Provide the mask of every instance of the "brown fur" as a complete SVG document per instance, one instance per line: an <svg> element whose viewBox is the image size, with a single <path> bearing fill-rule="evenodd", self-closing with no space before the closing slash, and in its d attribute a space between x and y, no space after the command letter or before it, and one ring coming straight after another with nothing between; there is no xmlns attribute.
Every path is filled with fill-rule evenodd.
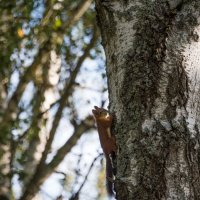
<svg viewBox="0 0 200 200"><path fill-rule="evenodd" d="M112 123L113 118L111 114L106 110L102 108L98 108L96 105L92 111L95 118L97 124L97 128L101 145L106 159L106 179L107 191L109 195L109 196L113 196L113 182L114 170L112 164L112 159L114 154L114 158L115 157L117 149L115 136L111 134L111 131L110 131Z"/></svg>

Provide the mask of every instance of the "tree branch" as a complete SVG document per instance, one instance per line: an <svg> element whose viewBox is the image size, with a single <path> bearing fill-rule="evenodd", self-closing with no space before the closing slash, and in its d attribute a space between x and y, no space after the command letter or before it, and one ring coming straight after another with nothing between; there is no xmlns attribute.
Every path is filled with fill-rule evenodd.
<svg viewBox="0 0 200 200"><path fill-rule="evenodd" d="M34 197L38 190L41 185L54 171L56 168L64 158L67 153L69 153L83 133L89 130L94 127L94 121L92 117L90 116L85 119L85 120L81 122L81 124L76 127L75 126L75 131L71 137L69 139L57 152L57 153L49 164L44 164L38 168L37 169L33 177L27 186L26 190L20 200L28 200Z"/></svg>
<svg viewBox="0 0 200 200"><path fill-rule="evenodd" d="M78 199L80 192L85 184L85 182L86 182L91 171L96 161L101 157L102 157L103 154L102 153L100 154L96 157L95 157L90 166L86 175L85 176L83 181L76 193L72 195L72 197L68 200L78 200Z"/></svg>
<svg viewBox="0 0 200 200"><path fill-rule="evenodd" d="M7 106L3 113L2 117L0 119L1 123L3 121L2 126L0 123L0 133L5 132L6 126L15 119L17 115L16 113L18 104L27 85L32 79L35 74L36 71L41 63L42 58L44 61L46 51L48 48L50 39L46 37L44 41L43 35L44 36L43 32L45 28L48 23L47 23L52 16L53 12L52 13L52 8L53 4L48 2L47 1L46 9L46 13L45 11L44 17L41 22L41 25L39 31L37 39L38 40L40 45L41 45L39 49L36 57L31 66L26 70L24 74L20 79L20 81L17 87L12 96L8 102Z"/></svg>
<svg viewBox="0 0 200 200"><path fill-rule="evenodd" d="M75 69L74 70L71 75L69 80L66 84L64 89L64 93L60 100L60 104L55 116L50 133L50 135L43 153L42 158L32 179L29 183L24 194L21 199L22 200L27 200L33 197L36 193L41 184L43 183L59 164L63 159L64 157L71 149L76 143L77 141L80 137L88 128L89 127L85 126L88 122L88 118L81 123L78 127L75 127L75 132L65 144L64 146L59 149L56 155L51 162L47 165L45 163L48 154L56 132L58 126L61 118L62 116L62 112L65 106L67 98L68 98L71 93L71 89L82 64L87 56L88 56L90 51L94 45L96 41L97 37L97 30L95 26L93 37L90 43L85 50L84 53L79 59ZM91 127L90 125L90 129L94 124L94 122L92 119L93 123Z"/></svg>
<svg viewBox="0 0 200 200"><path fill-rule="evenodd" d="M46 146L41 159L40 165L42 165L44 164L46 159L52 143L58 126L61 118L62 116L62 112L66 105L66 102L68 98L71 93L71 90L77 75L80 69L82 64L86 58L89 54L90 51L94 45L96 41L97 37L97 31L95 27L93 37L90 42L90 43L85 50L83 55L80 57L76 66L69 79L69 81L67 81L65 86L64 89L64 93L61 98L59 107L55 115L55 117L52 126Z"/></svg>
<svg viewBox="0 0 200 200"><path fill-rule="evenodd" d="M49 3L46 12L45 16L42 21L41 23L42 25L38 35L38 41L40 41L44 44L40 47L38 54L38 55L33 63L26 71L20 80L20 81L14 93L9 101L5 110L3 113L2 117L0 119L1 123L2 121L5 122L0 125L0 132L2 133L9 132L5 129L7 129L8 124L12 123L15 119L16 117L17 107L23 93L27 85L30 81L35 73L38 67L41 62L41 59L44 58L45 51L49 44L49 38L44 39L42 34L44 28L48 23L50 19L53 16L52 3ZM66 23L67 28L68 27L72 25L81 17L91 4L91 0L83 0L79 5L72 16L70 22ZM75 75L78 72L74 72ZM81 62L81 58L79 61ZM87 48L86 51L87 53ZM79 62L77 65L78 66Z"/></svg>
<svg viewBox="0 0 200 200"><path fill-rule="evenodd" d="M91 4L92 2L92 0L82 0L75 10L73 11L71 16L69 22L68 26L70 26L78 21L87 10Z"/></svg>

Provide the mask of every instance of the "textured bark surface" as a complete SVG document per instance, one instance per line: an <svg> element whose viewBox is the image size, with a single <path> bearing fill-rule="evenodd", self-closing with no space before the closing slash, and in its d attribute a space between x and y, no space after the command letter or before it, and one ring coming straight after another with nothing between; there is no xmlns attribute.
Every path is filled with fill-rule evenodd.
<svg viewBox="0 0 200 200"><path fill-rule="evenodd" d="M200 43L199 39L200 31L200 1L165 0L157 1L135 0L104 1L96 0L97 17L102 36L102 40L106 55L110 105L110 109L115 115L115 121L113 129L116 135L118 148L117 167L117 175L115 185L117 199L134 199L151 200L158 199L167 200L178 199L182 200L191 199L200 200L200 174L199 127L199 112L200 100L199 96L200 84L199 62L200 52Z"/></svg>

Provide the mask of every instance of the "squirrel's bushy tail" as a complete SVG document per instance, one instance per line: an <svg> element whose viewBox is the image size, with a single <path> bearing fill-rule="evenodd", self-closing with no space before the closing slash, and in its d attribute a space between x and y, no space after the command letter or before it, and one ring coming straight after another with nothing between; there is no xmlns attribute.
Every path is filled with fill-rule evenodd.
<svg viewBox="0 0 200 200"><path fill-rule="evenodd" d="M110 197L113 197L114 195L114 180L113 180L115 173L111 162L111 158L108 156L106 156L106 184L107 192Z"/></svg>

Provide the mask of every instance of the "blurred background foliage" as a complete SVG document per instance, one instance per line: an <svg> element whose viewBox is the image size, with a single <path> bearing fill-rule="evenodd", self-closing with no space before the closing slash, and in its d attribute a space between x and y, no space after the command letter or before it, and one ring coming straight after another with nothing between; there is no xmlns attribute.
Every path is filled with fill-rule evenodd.
<svg viewBox="0 0 200 200"><path fill-rule="evenodd" d="M108 102L104 64L104 54L100 43L99 32L97 28L94 2L90 0L0 0L0 115L0 197L4 198L25 200L32 199L105 199L105 177L101 151L91 111L94 105L105 107Z"/></svg>

